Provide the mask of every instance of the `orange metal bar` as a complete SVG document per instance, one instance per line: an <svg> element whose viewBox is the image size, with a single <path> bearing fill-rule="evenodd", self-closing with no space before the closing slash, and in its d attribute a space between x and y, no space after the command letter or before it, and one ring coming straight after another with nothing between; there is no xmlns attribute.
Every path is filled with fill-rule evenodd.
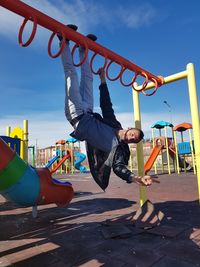
<svg viewBox="0 0 200 267"><path fill-rule="evenodd" d="M148 80L152 81L154 84L157 80L158 87L163 84L161 77L156 76L134 64L134 63L122 57L108 49L79 33L74 31L68 27L45 14L18 0L0 0L0 5L9 10L27 19L32 20L43 27L48 29L54 33L63 33L69 39L80 45L85 46L86 44L89 49L102 56L118 64L124 68L134 72L135 73L144 77L148 76Z"/></svg>

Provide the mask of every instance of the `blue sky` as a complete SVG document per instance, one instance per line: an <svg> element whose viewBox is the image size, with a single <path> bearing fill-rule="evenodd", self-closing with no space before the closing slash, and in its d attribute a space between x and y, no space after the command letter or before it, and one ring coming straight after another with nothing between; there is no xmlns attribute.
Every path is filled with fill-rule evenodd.
<svg viewBox="0 0 200 267"><path fill-rule="evenodd" d="M169 1L160 0L154 1L119 1L65 0L28 0L24 2L65 24L70 23L77 24L81 34L93 33L97 35L99 43L156 75L168 76L185 70L187 64L191 62L195 65L198 94L200 86L200 58L199 54L200 40L199 34L200 20L200 4L199 0L183 1L179 0ZM0 59L0 93L0 135L4 135L6 126L22 126L23 119L29 119L29 134L30 144L34 145L37 141L39 148L54 144L59 139L67 139L72 129L64 115L64 78L60 58L52 59L48 56L47 49L48 39L51 33L46 29L39 27L35 39L27 48L22 48L18 43L18 32L23 19L17 15L5 9L0 6ZM188 94L187 81L184 80L161 87L156 94L150 97L141 96L142 127L147 138L151 136L151 125L159 120L172 120L174 125L185 121L191 122ZM124 87L117 81L113 82L107 81L110 91L114 107L118 118L124 127L132 126L134 122L133 117L132 95L131 88ZM98 112L98 90L99 78L94 76L94 86L95 108ZM102 59L96 59L95 65L102 63ZM163 102L167 101L171 107L172 112ZM25 38L28 31L28 26L25 32ZM113 68L113 75L117 69Z"/></svg>

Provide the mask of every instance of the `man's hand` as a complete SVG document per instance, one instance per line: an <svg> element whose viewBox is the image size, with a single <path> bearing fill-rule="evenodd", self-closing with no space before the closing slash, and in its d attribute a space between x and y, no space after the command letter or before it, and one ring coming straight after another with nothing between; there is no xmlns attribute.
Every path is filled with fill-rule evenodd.
<svg viewBox="0 0 200 267"><path fill-rule="evenodd" d="M148 186L152 185L153 182L158 183L160 183L160 181L156 179L159 177L155 175L149 176L150 175L146 175L144 176L134 176L132 177L132 181L140 185L144 186Z"/></svg>
<svg viewBox="0 0 200 267"><path fill-rule="evenodd" d="M97 72L100 78L101 84L104 83L106 83L105 73L105 69L103 68L99 68L99 70Z"/></svg>

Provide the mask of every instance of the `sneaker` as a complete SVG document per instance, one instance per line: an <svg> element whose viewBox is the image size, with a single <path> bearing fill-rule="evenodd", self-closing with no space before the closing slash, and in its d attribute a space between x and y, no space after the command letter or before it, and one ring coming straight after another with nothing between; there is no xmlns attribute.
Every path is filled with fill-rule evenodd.
<svg viewBox="0 0 200 267"><path fill-rule="evenodd" d="M96 41L97 40L97 36L96 36L93 34L88 34L86 37L93 41Z"/></svg>
<svg viewBox="0 0 200 267"><path fill-rule="evenodd" d="M78 28L79 27L73 24L67 24L69 25L65 25L75 31L77 31Z"/></svg>
<svg viewBox="0 0 200 267"><path fill-rule="evenodd" d="M77 31L78 28L79 27L73 24L67 24L69 25L65 25L65 26L70 28L71 29L75 31ZM58 32L57 36L60 42L62 41L62 37ZM66 42L69 42L69 39L66 39Z"/></svg>

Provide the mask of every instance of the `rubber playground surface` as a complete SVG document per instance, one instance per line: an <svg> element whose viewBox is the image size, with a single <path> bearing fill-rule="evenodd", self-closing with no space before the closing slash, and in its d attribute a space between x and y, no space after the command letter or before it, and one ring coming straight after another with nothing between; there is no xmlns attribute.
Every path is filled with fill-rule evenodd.
<svg viewBox="0 0 200 267"><path fill-rule="evenodd" d="M189 267L200 266L200 207L198 203L198 197L196 177L191 173L182 173L178 175L159 175L160 184L155 184L148 189L148 197L154 204L156 210L162 211L165 215L160 225L153 228L144 229L137 226L133 223L132 218L139 206L139 187L135 184L127 184L113 174L109 186L106 192L97 187L89 174L76 174L67 176L73 185L75 196L68 207L57 207L53 204L39 207L38 217L33 219L31 208L22 208L10 202L5 202L4 198L0 195L0 266L22 266L26 267L37 266L59 267L82 266L94 267L98 266L119 267L123 266L160 267Z"/></svg>

